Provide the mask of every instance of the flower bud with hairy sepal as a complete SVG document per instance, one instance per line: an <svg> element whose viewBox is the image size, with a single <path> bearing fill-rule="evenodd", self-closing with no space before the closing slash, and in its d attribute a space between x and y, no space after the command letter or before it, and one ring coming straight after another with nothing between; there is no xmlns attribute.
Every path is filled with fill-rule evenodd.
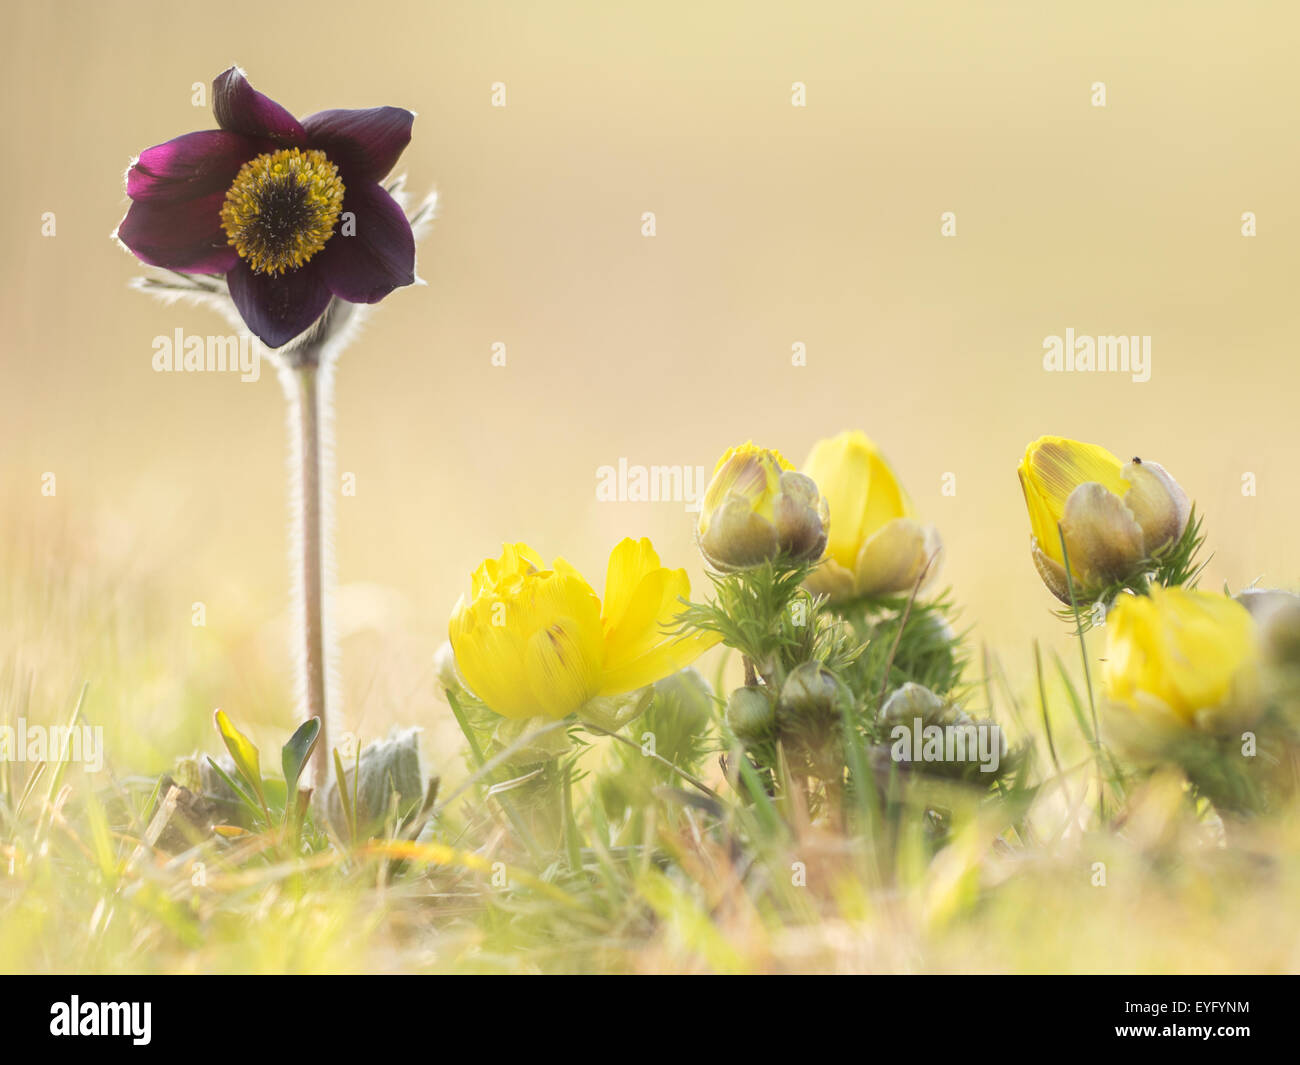
<svg viewBox="0 0 1300 1065"><path fill-rule="evenodd" d="M803 663L790 672L782 686L776 709L778 733L794 765L828 778L842 766L839 741L841 690L836 676L819 662L812 661Z"/></svg>
<svg viewBox="0 0 1300 1065"><path fill-rule="evenodd" d="M719 461L703 498L696 536L702 555L713 568L725 572L747 569L781 557L794 562L816 560L825 549L830 509L811 478L797 472L780 453L748 444L728 450Z"/></svg>
<svg viewBox="0 0 1300 1065"><path fill-rule="evenodd" d="M678 770L693 772L714 748L712 737L705 735L713 718L714 700L709 685L698 672L687 667L655 682L649 689L649 706L626 735L634 745L610 744L608 750L607 769L596 776L595 789L610 824L622 824L627 838L639 838L647 811L654 806L653 789L665 784L675 786L681 779L670 769L648 756L651 752Z"/></svg>
<svg viewBox="0 0 1300 1065"><path fill-rule="evenodd" d="M1001 731L991 719L974 717L959 706L920 684L908 682L896 689L885 702L879 720L887 746L877 750L888 750L891 761L932 777L987 784L1010 770L1020 759L1016 752L1009 752ZM928 733L937 728L945 731L937 740L943 756L936 759L924 753L931 739Z"/></svg>
<svg viewBox="0 0 1300 1065"><path fill-rule="evenodd" d="M712 691L708 683L698 671L692 668L686 668L658 681L653 685L654 699L652 710L658 718L670 714L676 731L684 735L695 735L707 728L714 704Z"/></svg>
<svg viewBox="0 0 1300 1065"><path fill-rule="evenodd" d="M764 688L753 684L735 689L728 698L725 715L727 724L734 735L746 744L760 743L771 738L775 729L775 710L771 699Z"/></svg>
<svg viewBox="0 0 1300 1065"><path fill-rule="evenodd" d="M633 692L610 696L598 696L590 700L578 710L578 717L608 731L616 731L642 714L650 705L653 693L653 686L646 686Z"/></svg>
<svg viewBox="0 0 1300 1065"><path fill-rule="evenodd" d="M796 720L815 721L838 715L839 686L835 675L818 662L812 661L803 663L790 672L781 688L778 704L778 713L783 723Z"/></svg>
<svg viewBox="0 0 1300 1065"><path fill-rule="evenodd" d="M880 716L882 724L910 724L919 718L924 725L943 723L947 710L947 705L942 698L920 684L908 682L893 691L882 708Z"/></svg>
<svg viewBox="0 0 1300 1065"><path fill-rule="evenodd" d="M449 640L444 640L434 655L434 667L440 686L445 690L449 690L459 696L466 688L463 680L456 665L454 650Z"/></svg>
<svg viewBox="0 0 1300 1065"><path fill-rule="evenodd" d="M816 443L801 471L813 478L828 504L833 519L822 564L807 578L806 585L813 593L826 595L833 601L905 594L936 576L942 549L937 530L916 520L912 505L894 472L874 443L861 431L848 431Z"/></svg>
<svg viewBox="0 0 1300 1065"><path fill-rule="evenodd" d="M341 838L350 838L352 827L347 814L355 818L359 839L381 829L390 812L396 812L399 824L416 811L425 795L425 784L420 762L418 741L419 729L412 728L402 731L394 730L384 740L364 746L356 763L345 767L343 784L355 798L355 806L340 797L337 778L331 778L326 788L324 805L329 821ZM353 778L359 770L359 779Z"/></svg>
<svg viewBox="0 0 1300 1065"><path fill-rule="evenodd" d="M1036 568L1047 587L1063 602L1069 603L1071 583L1079 599L1090 599L1114 585L1136 579L1155 556L1177 542L1188 528L1191 506L1186 493L1159 464L1136 458L1125 464L1103 447L1058 437L1045 436L1029 445L1018 469L1031 525L1031 554Z"/></svg>
<svg viewBox="0 0 1300 1065"><path fill-rule="evenodd" d="M947 726L993 725L991 721L974 718L956 704L948 701L926 687L913 682L907 682L892 692L882 708L880 718L881 724L890 727L901 725L910 727L919 720L923 729L932 725Z"/></svg>
<svg viewBox="0 0 1300 1065"><path fill-rule="evenodd" d="M1282 590L1264 589L1248 589L1235 597L1249 612L1258 626L1262 651L1265 661L1277 666L1300 666L1300 596Z"/></svg>

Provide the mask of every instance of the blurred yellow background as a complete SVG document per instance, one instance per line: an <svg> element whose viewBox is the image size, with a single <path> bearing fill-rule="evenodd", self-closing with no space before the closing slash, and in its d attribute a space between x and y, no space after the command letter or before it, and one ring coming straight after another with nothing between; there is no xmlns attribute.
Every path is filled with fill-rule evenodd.
<svg viewBox="0 0 1300 1065"><path fill-rule="evenodd" d="M609 464L711 466L725 447L752 437L800 462L816 438L856 426L878 441L947 547L942 581L1013 675L1027 671L1033 635L1066 645L1032 566L1015 466L1028 440L1050 431L1162 462L1199 503L1214 556L1202 585L1295 584L1297 264L1300 230L1296 12L1290 4L424 3L17 2L6 7L0 351L0 665L12 705L63 718L81 681L92 683L88 711L149 769L210 738L211 707L278 729L290 727L284 401L270 368L255 385L227 376L152 372L153 337L230 331L207 309L162 305L125 287L141 268L108 238L126 208L122 172L139 150L215 122L190 93L232 63L293 112L394 103L419 113L402 166L416 192L437 187L441 214L418 259L427 287L400 290L379 307L339 368L337 470L356 474L356 495L336 500L346 726L372 737L394 722L428 725L430 753L444 759L449 713L436 696L431 658L473 565L511 539L569 558L599 586L608 549L622 535L645 535L705 588L682 504L596 502L596 468ZM1043 339L1066 332L1152 336L1152 379L1043 372ZM806 83L807 107L792 107L792 83ZM57 236L42 236L42 212L55 212ZM492 366L492 343L506 344L507 366ZM506 107L490 106L494 82L505 83ZM206 628L191 625L194 602L206 604ZM794 343L806 344L807 366L790 365ZM1246 211L1257 216L1258 236L1241 236ZM57 475L57 495L41 495L43 473ZM1105 82L1106 107L1093 107L1093 82ZM645 211L656 213L656 236L641 235ZM940 236L949 210L958 234Z"/></svg>

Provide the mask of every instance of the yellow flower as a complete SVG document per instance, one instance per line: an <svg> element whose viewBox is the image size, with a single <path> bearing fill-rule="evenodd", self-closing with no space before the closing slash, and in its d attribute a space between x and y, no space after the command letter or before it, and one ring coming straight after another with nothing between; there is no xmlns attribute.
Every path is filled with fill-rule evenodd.
<svg viewBox="0 0 1300 1065"><path fill-rule="evenodd" d="M668 635L690 589L685 571L664 569L649 539L623 539L610 554L603 604L587 581L568 563L558 557L550 568L525 544L505 545L501 558L485 560L473 573L470 598L458 601L449 625L456 665L468 688L495 712L513 720L539 716L556 720L581 709L599 697L618 695L642 688L684 667L719 639L713 634Z"/></svg>
<svg viewBox="0 0 1300 1065"><path fill-rule="evenodd" d="M941 544L936 530L915 520L911 505L890 467L871 440L861 431L848 431L816 443L802 470L811 477L828 503L832 522L824 561L806 582L811 591L836 599L909 593L924 571L927 580L936 573Z"/></svg>
<svg viewBox="0 0 1300 1065"><path fill-rule="evenodd" d="M1106 658L1102 678L1109 703L1123 710L1134 711L1151 721L1210 727L1249 711L1258 693L1258 674L1261 656L1257 627L1248 610L1229 596L1179 588L1156 587L1146 596L1122 595L1106 622Z"/></svg>
<svg viewBox="0 0 1300 1065"><path fill-rule="evenodd" d="M718 462L704 497L696 534L701 553L714 568L725 571L745 569L781 556L794 561L819 558L825 546L828 523L828 507L811 478L794 471L792 465L778 452L747 444L729 449Z"/></svg>
<svg viewBox="0 0 1300 1065"><path fill-rule="evenodd" d="M1189 499L1175 480L1158 464L1137 459L1125 464L1103 447L1046 435L1028 446L1018 472L1031 523L1031 553L1037 569L1046 586L1065 603L1070 601L1060 537L1063 532L1077 597L1087 598L1114 584L1133 578L1156 553L1179 539L1187 527L1190 511Z"/></svg>

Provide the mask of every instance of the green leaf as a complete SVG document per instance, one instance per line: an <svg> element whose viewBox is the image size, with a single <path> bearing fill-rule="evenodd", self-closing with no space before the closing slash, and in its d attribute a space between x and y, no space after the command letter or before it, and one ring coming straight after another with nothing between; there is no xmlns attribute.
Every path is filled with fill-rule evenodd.
<svg viewBox="0 0 1300 1065"><path fill-rule="evenodd" d="M1041 650L1039 643L1036 639L1033 644L1038 692L1044 732L1050 755L1058 776L1061 774L1061 767L1055 746L1049 713Z"/></svg>
<svg viewBox="0 0 1300 1065"><path fill-rule="evenodd" d="M283 773L285 778L287 802L292 803L296 794L298 781L319 737L320 729L320 718L313 717L299 726L283 747L281 752Z"/></svg>
<svg viewBox="0 0 1300 1065"><path fill-rule="evenodd" d="M332 794L337 794L343 811L343 826L348 829L349 841L355 843L356 839L356 821L354 813L354 802L349 796L347 785L347 775L344 769L338 749L332 751L335 774L335 782Z"/></svg>
<svg viewBox="0 0 1300 1065"><path fill-rule="evenodd" d="M217 709L214 716L216 726L240 774L252 789L265 810L266 804L260 769L260 755L257 747L235 727L223 710Z"/></svg>
<svg viewBox="0 0 1300 1065"><path fill-rule="evenodd" d="M207 760L209 766L217 776L217 778L230 788L233 795L247 806L255 818L263 812L252 797L248 795L247 791L227 773L225 769L209 756Z"/></svg>
<svg viewBox="0 0 1300 1065"><path fill-rule="evenodd" d="M1081 695L1070 677L1067 669L1059 654L1054 651L1053 656L1058 672L1066 693L1070 707L1083 737L1090 746L1095 744L1095 735L1089 727Z"/></svg>

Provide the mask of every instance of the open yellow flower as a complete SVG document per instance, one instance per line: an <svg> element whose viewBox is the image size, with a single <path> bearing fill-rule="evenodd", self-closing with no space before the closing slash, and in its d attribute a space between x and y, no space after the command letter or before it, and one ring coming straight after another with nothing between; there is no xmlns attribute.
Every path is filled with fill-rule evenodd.
<svg viewBox="0 0 1300 1065"><path fill-rule="evenodd" d="M1031 523L1031 554L1044 584L1063 602L1071 602L1060 539L1063 532L1077 597L1088 598L1111 586L1134 577L1157 552L1178 540L1186 529L1190 514L1190 501L1176 481L1158 464L1137 459L1125 464L1103 447L1053 436L1043 436L1028 446L1018 471Z"/></svg>
<svg viewBox="0 0 1300 1065"><path fill-rule="evenodd" d="M1110 705L1135 713L1151 722L1211 727L1249 713L1258 693L1261 653L1257 627L1247 608L1226 595L1156 586L1146 596L1122 595L1107 619L1103 682Z"/></svg>
<svg viewBox="0 0 1300 1065"><path fill-rule="evenodd" d="M691 588L685 571L664 569L649 539L623 539L610 554L603 604L587 581L568 563L558 557L549 569L527 544L506 545L500 558L485 560L473 573L470 597L459 600L448 627L456 664L468 688L495 712L513 720L540 716L558 720L604 696L613 696L638 690L686 666L719 639L714 633L668 634Z"/></svg>
<svg viewBox="0 0 1300 1065"><path fill-rule="evenodd" d="M827 505L813 480L797 471L778 451L760 448L751 442L727 450L718 462L704 496L696 534L701 553L713 568L724 571L746 569L781 556L793 561L818 558L825 547L828 523Z"/></svg>
<svg viewBox="0 0 1300 1065"><path fill-rule="evenodd" d="M864 433L854 430L817 442L804 465L803 472L812 478L827 501L832 521L824 560L807 581L809 590L836 599L909 593L924 571L926 581L937 573L941 543L936 530L915 520L910 502L884 457Z"/></svg>

